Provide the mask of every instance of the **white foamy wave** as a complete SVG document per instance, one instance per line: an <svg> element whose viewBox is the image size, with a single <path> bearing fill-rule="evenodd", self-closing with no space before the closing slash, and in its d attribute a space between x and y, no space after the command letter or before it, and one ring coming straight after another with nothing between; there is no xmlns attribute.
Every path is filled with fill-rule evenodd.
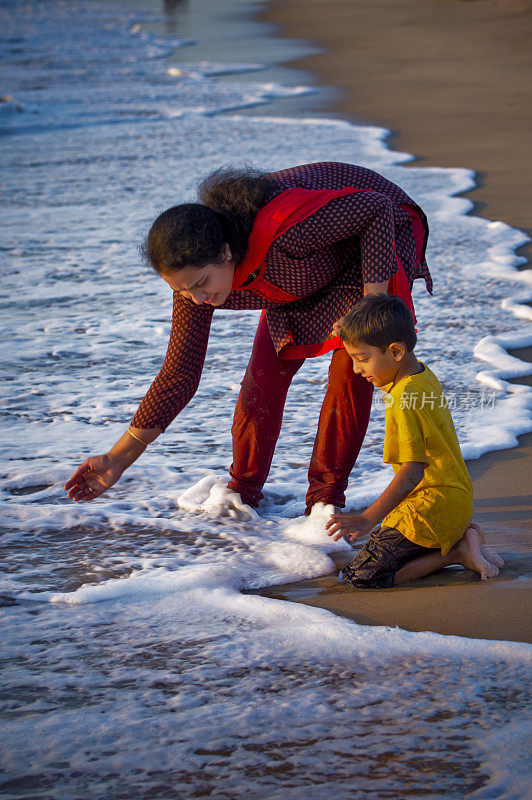
<svg viewBox="0 0 532 800"><path fill-rule="evenodd" d="M503 388L507 391L530 393L530 387L524 386L509 385L506 381L511 378L523 377L532 374L532 364L531 364L509 354L506 348L523 348L532 346L532 329L528 328L508 336L503 335L483 337L476 345L474 351L476 357L493 365L495 369L491 372L483 372L478 374L478 379L483 382L495 384L497 388Z"/></svg>
<svg viewBox="0 0 532 800"><path fill-rule="evenodd" d="M250 506L242 502L240 495L230 490L225 486L226 480L223 476L206 476L177 498L176 505L186 511L197 512L203 512L221 517L229 517L242 520L258 520L259 516Z"/></svg>
<svg viewBox="0 0 532 800"><path fill-rule="evenodd" d="M263 64L219 63L207 61L193 62L180 61L178 66L170 66L167 71L170 76L178 78L187 77L198 79L202 79L206 76L220 76L245 73L266 70L267 66Z"/></svg>
<svg viewBox="0 0 532 800"><path fill-rule="evenodd" d="M516 642L476 640L430 633L414 633L396 628L363 626L349 620L333 616L325 610L284 603L257 596L245 595L238 591L257 587L245 583L235 571L221 565L217 567L195 566L183 568L178 572L156 569L135 572L127 578L105 581L95 586L83 586L73 592L59 593L27 593L20 599L80 605L127 600L135 605L141 602L164 603L168 597L183 607L193 604L196 608L211 608L240 620L246 620L261 632L256 643L247 643L248 658L254 650L251 660L264 658L264 649L282 651L282 658L300 656L306 650L340 660L353 657L369 659L376 664L394 657L425 654L455 658L470 657L516 660L525 668L532 665L532 646ZM264 557L272 566L306 553L309 549L292 544L277 544ZM331 567L333 562L321 555L322 567ZM308 570L299 570L300 580L308 576Z"/></svg>
<svg viewBox="0 0 532 800"><path fill-rule="evenodd" d="M479 407L470 409L469 418L472 431L482 431L481 441L465 445L462 449L465 458L476 458L488 451L513 447L518 444L518 436L529 432L532 403L532 388L526 385L509 383L509 379L524 377L532 374L532 364L508 354L507 348L517 348L532 346L532 334L529 328L511 334L484 337L475 345L474 354L477 358L490 364L493 368L477 373L476 377L479 382L496 391L506 393L496 405L489 400Z"/></svg>
<svg viewBox="0 0 532 800"><path fill-rule="evenodd" d="M87 604L127 599L135 603L193 590L196 596L202 598L202 602L210 602L210 593L225 589L231 594L234 612L240 605L239 591L262 588L273 583L308 579L318 574L325 574L335 571L334 563L316 548L308 547L291 543L270 541L261 543L260 547L240 554L238 560L233 558L229 552L224 560L214 564L199 564L172 569L158 566L149 558L137 559L139 569L134 569L129 576L107 580L103 579L95 584L86 584L71 592L23 592L17 594L17 599L36 602ZM166 559L168 566L172 566L172 558Z"/></svg>
<svg viewBox="0 0 532 800"><path fill-rule="evenodd" d="M324 548L327 553L333 550L352 550L351 545L343 539L336 541L329 537L326 531L325 526L335 512L335 505L318 502L312 507L310 515L301 518L293 522L284 529L284 535L296 541L307 544L318 545Z"/></svg>
<svg viewBox="0 0 532 800"><path fill-rule="evenodd" d="M483 757L484 770L488 773L489 777L486 784L469 795L470 800L527 800L530 796L530 765L532 758L532 750L530 734L532 718L528 717L517 721L511 722L491 733L477 737L474 745Z"/></svg>

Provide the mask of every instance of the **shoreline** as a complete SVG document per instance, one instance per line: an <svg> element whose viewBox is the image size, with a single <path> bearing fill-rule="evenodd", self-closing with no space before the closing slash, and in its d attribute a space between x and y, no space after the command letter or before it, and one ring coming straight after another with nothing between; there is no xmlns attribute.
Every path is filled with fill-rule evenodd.
<svg viewBox="0 0 532 800"><path fill-rule="evenodd" d="M358 124L377 124L392 131L389 146L415 155L412 166L465 167L474 170L477 187L464 195L474 203L471 214L501 220L532 235L531 221L525 216L531 206L532 164L528 154L532 113L522 102L532 69L523 77L521 65L532 61L529 36L532 31L532 1L511 0L504 9L498 0L465 3L461 0L423 0L418 21L414 19L420 0L356 0L331 0L326 7L312 0L272 0L260 15L260 19L274 25L279 37L299 38L319 47L319 52L290 60L288 67L301 68L315 77L317 87L336 87L337 92L329 92L322 111ZM497 579L481 584L477 576L465 570L448 569L410 586L385 590L357 591L340 583L335 575L259 590L258 594L324 608L362 624L385 625L470 637L532 642L532 626L525 613L532 599L532 503L529 476L532 472L532 432L518 437L518 446L489 452L467 464L474 486L474 519L484 525L490 542L506 555L507 565ZM413 75L404 43L389 38L391 27L415 21L405 40L412 46L412 36L425 36L425 71ZM458 82L454 63L449 79L449 36L452 31L458 63L469 72ZM486 112L493 118L500 111L503 124L486 135ZM532 363L532 347L509 350L521 359ZM394 60L406 86L394 79L385 81ZM517 254L532 259L532 242L518 249ZM513 125L519 129L508 148L509 127ZM495 92L488 84L494 72L499 75ZM464 120L464 105L473 100L475 105ZM347 560L332 556L338 570ZM508 42L513 42L514 55L509 59ZM482 83L478 78L484 69L488 78ZM372 32L371 47L363 35ZM514 381L531 385L530 377ZM415 98L406 102L405 89ZM431 92L433 84L446 91ZM486 52L492 60L487 68ZM445 115L447 124L438 126Z"/></svg>

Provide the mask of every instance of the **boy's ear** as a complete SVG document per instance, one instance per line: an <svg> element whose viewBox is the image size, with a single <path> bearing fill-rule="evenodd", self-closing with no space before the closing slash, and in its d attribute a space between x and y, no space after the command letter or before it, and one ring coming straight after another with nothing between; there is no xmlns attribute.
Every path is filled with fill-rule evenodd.
<svg viewBox="0 0 532 800"><path fill-rule="evenodd" d="M398 362L403 359L407 352L406 344L403 342L392 342L389 346L389 350L394 360Z"/></svg>

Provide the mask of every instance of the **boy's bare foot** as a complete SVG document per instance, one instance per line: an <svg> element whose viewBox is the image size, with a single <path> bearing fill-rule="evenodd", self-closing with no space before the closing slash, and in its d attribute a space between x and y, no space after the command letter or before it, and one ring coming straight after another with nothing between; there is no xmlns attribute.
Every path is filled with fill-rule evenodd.
<svg viewBox="0 0 532 800"><path fill-rule="evenodd" d="M461 540L455 544L447 556L449 560L448 563L458 563L467 568L480 574L481 580L485 580L495 577L499 574L499 570L498 566L489 561L483 554L481 550L481 537L475 528L471 526L466 531Z"/></svg>
<svg viewBox="0 0 532 800"><path fill-rule="evenodd" d="M484 531L482 527L477 523L472 522L469 527L474 529L477 533L480 539L480 550L485 559L498 568L505 566L505 561L497 552L493 547L487 545Z"/></svg>

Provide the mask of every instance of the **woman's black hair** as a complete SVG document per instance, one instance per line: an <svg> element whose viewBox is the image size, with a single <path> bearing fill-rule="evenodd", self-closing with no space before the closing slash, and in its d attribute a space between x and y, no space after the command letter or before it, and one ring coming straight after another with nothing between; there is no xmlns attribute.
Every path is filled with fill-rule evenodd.
<svg viewBox="0 0 532 800"><path fill-rule="evenodd" d="M145 258L158 273L165 274L179 270L188 265L200 267L223 260L223 246L228 243L234 260L238 263L244 258L256 214L279 190L279 185L265 173L251 168L238 169L227 167L216 170L199 183L198 192L199 203L187 203L169 208L156 218L141 249Z"/></svg>
<svg viewBox="0 0 532 800"><path fill-rule="evenodd" d="M382 293L376 293L368 295L358 302L342 321L340 325L340 338L347 344L352 346L359 342L379 348L383 352L393 342L404 342L408 351L412 351L416 345L417 339L414 320L410 311L402 300L395 296Z"/></svg>

